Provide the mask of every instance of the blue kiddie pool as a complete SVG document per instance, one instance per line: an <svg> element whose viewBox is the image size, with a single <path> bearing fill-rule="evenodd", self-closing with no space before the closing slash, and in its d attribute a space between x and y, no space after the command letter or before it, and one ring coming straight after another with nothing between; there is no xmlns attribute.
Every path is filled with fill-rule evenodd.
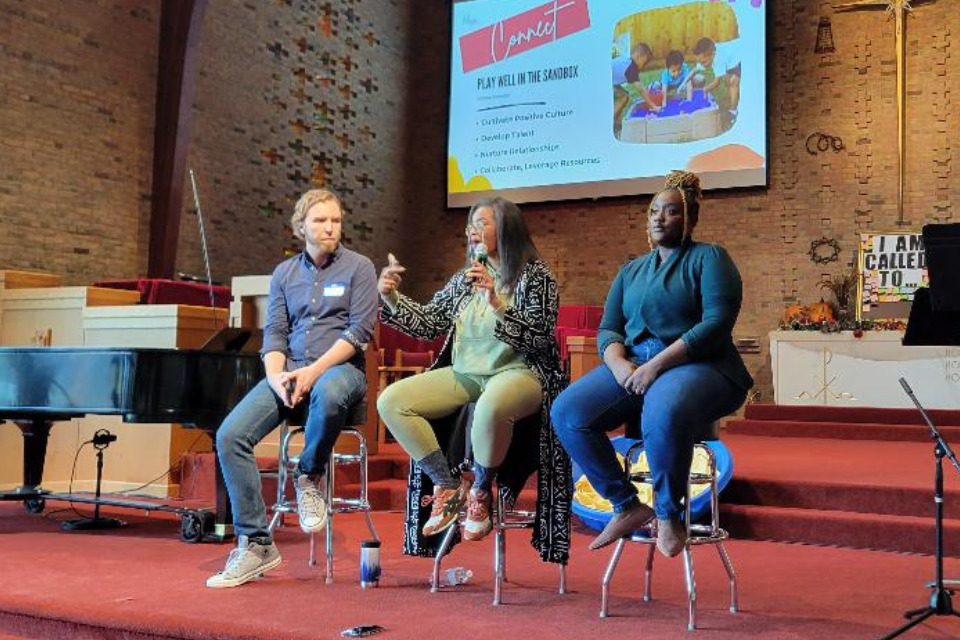
<svg viewBox="0 0 960 640"><path fill-rule="evenodd" d="M612 516L612 510L599 508L594 504L598 497L594 492L581 490L587 485L585 477L578 464L574 464L573 475L576 488L572 505L573 512L591 529L602 530ZM734 468L732 456L728 448L719 439L704 442L716 457L718 476L718 491L722 491L727 485L732 477ZM691 513L694 520L710 511L710 491L704 490L691 500ZM619 435L611 440L617 452L625 456L629 448L639 441ZM694 466L698 463L695 457Z"/></svg>

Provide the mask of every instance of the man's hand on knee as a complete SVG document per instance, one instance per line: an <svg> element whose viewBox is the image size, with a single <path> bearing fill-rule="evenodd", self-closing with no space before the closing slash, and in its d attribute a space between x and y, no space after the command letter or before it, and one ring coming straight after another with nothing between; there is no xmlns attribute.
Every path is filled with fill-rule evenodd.
<svg viewBox="0 0 960 640"><path fill-rule="evenodd" d="M283 379L286 373L282 372L277 374L267 374L267 382L276 395L280 398L284 405L291 408L293 405L291 401L290 391Z"/></svg>
<svg viewBox="0 0 960 640"><path fill-rule="evenodd" d="M324 372L317 362L314 364L296 369L292 371L281 374L281 377L286 387L292 388L290 398L291 406L295 406L309 394L318 379Z"/></svg>

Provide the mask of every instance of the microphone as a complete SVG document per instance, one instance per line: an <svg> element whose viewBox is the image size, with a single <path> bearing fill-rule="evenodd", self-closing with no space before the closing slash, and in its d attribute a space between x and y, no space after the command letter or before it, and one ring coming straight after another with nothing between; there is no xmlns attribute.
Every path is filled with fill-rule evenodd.
<svg viewBox="0 0 960 640"><path fill-rule="evenodd" d="M483 266L487 266L488 260L488 249L485 243L482 242L477 244L474 248L473 253L473 258Z"/></svg>
<svg viewBox="0 0 960 640"><path fill-rule="evenodd" d="M488 261L488 249L485 243L481 242L473 247L472 254L472 258L477 262L486 268Z"/></svg>
<svg viewBox="0 0 960 640"><path fill-rule="evenodd" d="M93 438L88 442L92 443L93 447L99 451L100 451L108 447L110 443L117 440L117 436L105 429L100 429L95 432Z"/></svg>

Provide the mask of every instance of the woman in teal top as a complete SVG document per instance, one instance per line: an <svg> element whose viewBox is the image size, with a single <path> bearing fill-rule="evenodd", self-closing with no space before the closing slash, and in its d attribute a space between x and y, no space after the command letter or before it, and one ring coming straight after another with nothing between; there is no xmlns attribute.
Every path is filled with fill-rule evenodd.
<svg viewBox="0 0 960 640"><path fill-rule="evenodd" d="M681 551L686 541L682 504L695 442L706 436L713 421L740 408L753 382L732 342L732 332L741 306L742 284L738 270L724 248L693 241L692 233L699 216L701 192L696 174L676 171L668 175L665 188L654 197L648 215L648 239L652 251L622 266L609 291L598 333L598 347L604 363L567 388L555 401L552 411L553 425L570 456L578 463L597 492L611 502L616 514L590 546L596 550L658 519L658 547L664 555L673 556ZM606 432L639 420L656 496L653 510L639 503L636 488L627 481Z"/></svg>
<svg viewBox="0 0 960 640"><path fill-rule="evenodd" d="M524 465L532 459L531 471L538 469L538 505L533 542L544 560L566 563L569 543L570 462L549 423L551 402L566 383L554 334L559 299L556 281L540 258L518 206L502 197L479 200L470 211L467 227L467 262L427 304L418 303L397 291L404 268L391 256L379 279L382 321L412 336L429 339L446 334L447 340L430 371L396 382L385 389L378 398L378 410L387 427L416 463L411 478L404 551L414 555L431 555L430 542L426 540L453 524L463 503L468 504L463 536L469 540L480 540L491 531L491 485L500 471L500 488L509 503L516 497L505 478L507 450L520 435L538 445L539 455L525 455ZM475 478L470 490L453 476L430 421L449 416L469 402L476 402L471 431ZM424 488L433 486L432 511L424 524L417 508L428 497ZM529 427L528 415L538 433L513 434L515 425ZM483 243L485 258L476 250Z"/></svg>

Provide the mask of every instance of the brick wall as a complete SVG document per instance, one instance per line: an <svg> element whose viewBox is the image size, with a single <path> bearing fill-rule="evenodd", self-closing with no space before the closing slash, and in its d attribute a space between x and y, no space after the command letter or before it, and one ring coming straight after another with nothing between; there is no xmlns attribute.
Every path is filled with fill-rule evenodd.
<svg viewBox="0 0 960 640"><path fill-rule="evenodd" d="M189 164L197 172L214 277L226 281L233 275L269 273L285 254L300 249L287 224L297 197L308 188L324 186L338 190L345 204L344 236L347 246L372 256L383 255L400 224L403 177L401 167L405 102L407 9L398 0L344 0L340 2L246 2L217 0L209 3L205 17L192 126ZM188 188L178 253L178 270L203 274L196 217Z"/></svg>
<svg viewBox="0 0 960 640"><path fill-rule="evenodd" d="M349 244L383 264L387 250L395 250L410 269L404 288L422 298L437 288L460 262L464 213L444 208L449 13L432 2L349 0L322 2L217 0L208 4L201 45L189 164L198 172L215 279L268 271L294 246L285 225L295 196L314 183L340 188L347 204L346 233ZM0 0L0 252L3 267L40 268L64 274L68 284L143 273L146 263L159 2L155 0ZM746 282L744 307L736 334L764 338L788 303L819 298L815 284L822 274L838 272L853 260L858 232L896 227L896 74L893 26L882 11L836 14L826 0L771 1L770 130L770 188L709 193L697 234L700 239L723 243L735 257ZM905 208L909 229L928 221L957 221L954 205L960 185L951 172L960 118L951 89L960 79L960 69L951 55L960 19L950 0L918 4L908 26L908 148ZM601 303L618 264L644 250L645 197L524 206L539 246L560 280L564 303ZM180 237L179 270L202 273L195 217L188 197ZM824 236L840 241L841 262L820 267L809 260L810 242ZM818 130L843 138L845 150L810 156L803 147L807 136ZM837 53L813 54L819 15L831 16ZM747 362L769 399L770 379L766 348Z"/></svg>
<svg viewBox="0 0 960 640"><path fill-rule="evenodd" d="M86 283L98 278L134 276L145 269L146 261L153 135L158 19L158 0L73 0L69 2L0 0L0 167L0 268L42 269L61 274L67 284Z"/></svg>
<svg viewBox="0 0 960 640"><path fill-rule="evenodd" d="M238 0L218 0L207 5L200 47L188 164L197 173L214 278L228 282L233 275L267 273L297 245L286 224L298 194L316 185L338 189L346 204L345 237L348 245L371 255L384 255L400 224L404 190L403 153L408 14L405 4L392 0L242 2ZM133 277L146 271L159 17L158 0L72 0L66 4L49 0L0 0L0 183L0 268L43 269L62 274L69 285L100 279ZM180 232L177 269L194 274L204 274L194 205L188 183Z"/></svg>
<svg viewBox="0 0 960 640"><path fill-rule="evenodd" d="M772 54L769 71L770 188L707 193L696 235L700 240L722 243L735 258L746 283L743 309L735 334L762 338L763 354L744 356L766 401L773 400L766 334L775 328L785 306L797 301L811 303L821 297L815 283L825 274L839 273L853 263L859 232L897 228L896 65L893 24L882 10L835 14L828 2L813 0L770 1ZM916 229L930 221L959 221L954 203L960 195L960 182L952 174L952 150L959 146L960 115L951 88L960 84L960 71L952 43L960 33L960 16L949 1L918 5L908 23L908 147L905 207L907 228ZM562 302L601 304L617 267L630 256L645 252L645 213L650 197L528 205L523 207L539 248L560 280ZM410 101L424 106L425 117L438 123L431 135L418 131L419 173L412 175L410 206L424 232L410 241L404 254L410 292L423 298L438 287L461 260L464 213L444 210L441 162L445 155L446 61L421 52L411 59L423 80L411 87ZM448 49L447 16L415 8L418 22L430 25L422 47L439 52ZM840 241L840 261L826 266L813 263L808 255L811 241L825 236ZM804 144L808 135L819 130L842 138L846 148L840 153L807 154ZM837 52L826 56L813 53L820 14L831 17Z"/></svg>

